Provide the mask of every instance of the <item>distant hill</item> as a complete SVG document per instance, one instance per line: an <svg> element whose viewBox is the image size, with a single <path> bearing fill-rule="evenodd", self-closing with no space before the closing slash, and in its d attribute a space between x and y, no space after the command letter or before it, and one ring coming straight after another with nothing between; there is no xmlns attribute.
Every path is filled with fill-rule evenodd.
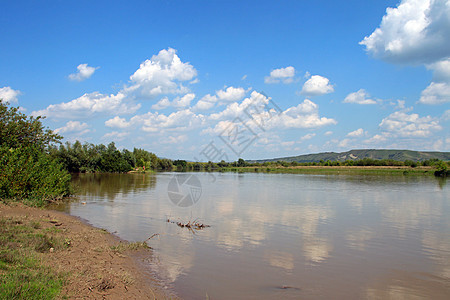
<svg viewBox="0 0 450 300"><path fill-rule="evenodd" d="M256 160L248 161L251 162L257 162L261 163L265 162L280 161L292 162L295 161L300 163L326 161L328 160L333 161L358 160L366 158L377 159L390 159L398 161L412 160L413 161L422 161L435 158L446 161L450 161L450 152L429 152L405 150L362 149L360 150L352 150L340 153L332 152L327 152L314 154L310 154L288 157L276 158L272 159Z"/></svg>

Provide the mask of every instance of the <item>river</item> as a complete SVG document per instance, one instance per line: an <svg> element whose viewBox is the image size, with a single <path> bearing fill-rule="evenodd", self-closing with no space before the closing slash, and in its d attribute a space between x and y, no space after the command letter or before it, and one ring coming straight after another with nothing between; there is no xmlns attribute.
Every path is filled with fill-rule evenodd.
<svg viewBox="0 0 450 300"><path fill-rule="evenodd" d="M421 176L304 175L300 174L216 173L157 173L153 174L82 174L74 176L73 180L77 187L77 200L63 205L60 209L86 220L93 225L107 230L128 241L142 241L157 233L147 242L154 250L153 259L146 263L176 294L188 299L450 299L450 189L445 180ZM185 223L189 221L211 226L196 230L178 226L177 222Z"/></svg>

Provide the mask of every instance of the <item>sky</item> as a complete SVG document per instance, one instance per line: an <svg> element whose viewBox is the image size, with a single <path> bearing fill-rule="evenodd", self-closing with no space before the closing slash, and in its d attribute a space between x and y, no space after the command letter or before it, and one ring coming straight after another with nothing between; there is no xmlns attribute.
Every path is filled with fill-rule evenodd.
<svg viewBox="0 0 450 300"><path fill-rule="evenodd" d="M0 1L0 98L29 115L46 117L42 123L64 137L64 141L103 144L114 142L119 149L141 148L166 158L207 161L272 158L331 151L340 152L355 149L405 149L425 151L450 151L450 0L352 1L321 0L313 1L210 1L200 0L172 1L18 1Z"/></svg>

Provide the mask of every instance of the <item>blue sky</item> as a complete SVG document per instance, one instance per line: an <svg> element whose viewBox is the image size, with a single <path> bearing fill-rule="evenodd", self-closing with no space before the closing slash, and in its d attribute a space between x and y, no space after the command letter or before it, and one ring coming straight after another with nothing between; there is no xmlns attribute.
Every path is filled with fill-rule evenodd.
<svg viewBox="0 0 450 300"><path fill-rule="evenodd" d="M261 1L2 1L0 15L0 35L3 43L0 49L0 97L29 114L46 116L44 124L64 136L65 140L107 144L113 140L119 148L143 148L164 157L201 160L269 158L327 151L344 151L357 148L379 148L450 151L450 0L358 1Z"/></svg>

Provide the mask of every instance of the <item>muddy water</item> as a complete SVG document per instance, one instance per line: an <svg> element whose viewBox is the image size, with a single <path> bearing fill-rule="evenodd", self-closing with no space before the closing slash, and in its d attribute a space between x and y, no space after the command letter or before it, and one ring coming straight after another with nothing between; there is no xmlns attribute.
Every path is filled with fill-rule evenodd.
<svg viewBox="0 0 450 300"><path fill-rule="evenodd" d="M129 241L142 241L155 234L160 234L147 242L155 249L155 260L149 266L181 296L188 299L294 299L450 299L450 184L430 177L386 176L332 176L277 174L191 173L161 173L156 175L144 174L100 175L86 174L73 178L79 188L79 199L61 208L73 215L79 216L96 226L104 228ZM166 219L176 222L198 221L211 227L196 231L179 227Z"/></svg>

